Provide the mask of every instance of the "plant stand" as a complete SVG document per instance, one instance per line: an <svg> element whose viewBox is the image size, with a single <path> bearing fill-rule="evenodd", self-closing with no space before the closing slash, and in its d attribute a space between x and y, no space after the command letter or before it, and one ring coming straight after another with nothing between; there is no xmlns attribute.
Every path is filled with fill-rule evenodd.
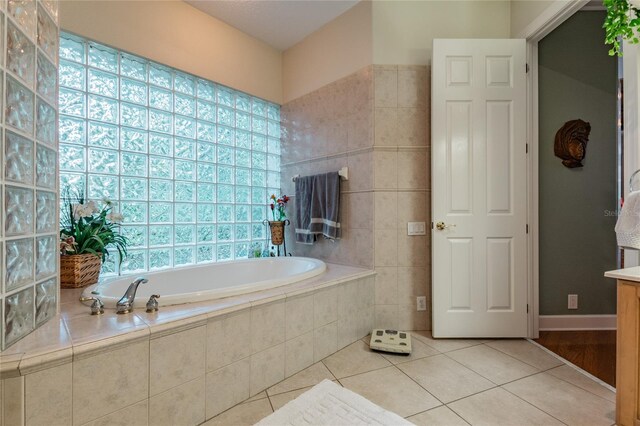
<svg viewBox="0 0 640 426"><path fill-rule="evenodd" d="M288 219L281 221L280 230L273 230L279 225L274 225L272 220L264 219L263 223L269 232L271 242L276 248L276 256L292 256L292 253L287 253L286 244L286 233L285 228L291 224L290 220ZM273 241L281 241L278 245ZM281 251L281 245L282 247L282 254ZM278 233L281 232L281 235Z"/></svg>

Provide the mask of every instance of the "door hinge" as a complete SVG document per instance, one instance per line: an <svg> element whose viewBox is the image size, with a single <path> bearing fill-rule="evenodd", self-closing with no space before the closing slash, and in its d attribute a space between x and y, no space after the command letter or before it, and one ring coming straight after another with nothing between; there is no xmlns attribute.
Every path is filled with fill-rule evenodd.
<svg viewBox="0 0 640 426"><path fill-rule="evenodd" d="M527 304L526 307L526 312L529 313L529 304Z"/></svg>
<svg viewBox="0 0 640 426"><path fill-rule="evenodd" d="M526 228L526 232L528 235L529 231L529 226L527 223Z"/></svg>
<svg viewBox="0 0 640 426"><path fill-rule="evenodd" d="M526 153L527 155L529 151L528 150L528 143L526 143Z"/></svg>
<svg viewBox="0 0 640 426"><path fill-rule="evenodd" d="M525 67L526 73L530 72L529 71L529 64L527 63L526 62Z"/></svg>

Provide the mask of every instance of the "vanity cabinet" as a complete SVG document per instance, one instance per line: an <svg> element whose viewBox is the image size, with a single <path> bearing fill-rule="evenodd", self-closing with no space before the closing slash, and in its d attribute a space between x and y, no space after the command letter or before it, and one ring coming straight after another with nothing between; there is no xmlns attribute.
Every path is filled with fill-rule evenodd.
<svg viewBox="0 0 640 426"><path fill-rule="evenodd" d="M617 313L616 388L616 424L623 426L640 426L640 392L639 388L640 382L640 282L618 279L617 284Z"/></svg>

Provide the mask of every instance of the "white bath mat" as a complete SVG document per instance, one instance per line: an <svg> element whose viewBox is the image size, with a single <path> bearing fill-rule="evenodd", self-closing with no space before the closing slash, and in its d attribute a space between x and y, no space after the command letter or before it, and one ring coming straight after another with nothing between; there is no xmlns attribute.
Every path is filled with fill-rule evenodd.
<svg viewBox="0 0 640 426"><path fill-rule="evenodd" d="M321 425L326 426L385 425L413 425L396 414L382 408L361 396L328 380L325 380L274 412L256 424L260 426L282 426L286 425L299 426Z"/></svg>

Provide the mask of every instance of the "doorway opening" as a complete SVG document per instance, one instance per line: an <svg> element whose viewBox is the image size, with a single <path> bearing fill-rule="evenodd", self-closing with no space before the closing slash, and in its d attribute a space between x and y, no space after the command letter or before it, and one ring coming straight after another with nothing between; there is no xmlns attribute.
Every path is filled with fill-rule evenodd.
<svg viewBox="0 0 640 426"><path fill-rule="evenodd" d="M539 342L612 385L615 378L615 367L611 351L615 354L615 328L616 296L615 280L603 277L603 272L619 268L622 258L617 247L614 230L622 191L623 166L620 112L621 100L621 84L618 59L608 55L608 46L604 45L604 10L583 9L574 14L539 41L537 46L538 116L539 292L540 336ZM578 167L566 167L574 164L557 157L559 149L571 150L570 145L587 140L586 154Z"/></svg>

